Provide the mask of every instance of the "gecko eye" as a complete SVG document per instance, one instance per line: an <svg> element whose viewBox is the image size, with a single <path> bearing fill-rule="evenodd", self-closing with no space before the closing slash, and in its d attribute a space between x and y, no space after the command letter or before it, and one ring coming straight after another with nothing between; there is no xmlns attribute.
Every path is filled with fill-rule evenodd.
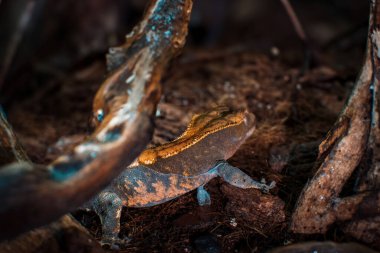
<svg viewBox="0 0 380 253"><path fill-rule="evenodd" d="M102 122L104 118L104 111L101 109L99 109L98 111L97 109L96 116L98 122Z"/></svg>

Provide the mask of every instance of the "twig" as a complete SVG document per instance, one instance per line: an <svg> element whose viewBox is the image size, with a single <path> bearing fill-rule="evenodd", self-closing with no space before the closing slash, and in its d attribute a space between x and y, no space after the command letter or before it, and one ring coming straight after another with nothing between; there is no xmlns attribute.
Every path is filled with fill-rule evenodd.
<svg viewBox="0 0 380 253"><path fill-rule="evenodd" d="M289 1L290 0L280 0L284 7L289 17L298 36L305 44L308 44L308 38L298 17L292 6Z"/></svg>
<svg viewBox="0 0 380 253"><path fill-rule="evenodd" d="M289 1L290 0L280 0L286 11L289 17L297 35L302 42L304 47L305 47L304 58L304 65L301 72L302 74L308 70L310 66L310 62L312 57L312 49L309 38L308 37L294 9Z"/></svg>

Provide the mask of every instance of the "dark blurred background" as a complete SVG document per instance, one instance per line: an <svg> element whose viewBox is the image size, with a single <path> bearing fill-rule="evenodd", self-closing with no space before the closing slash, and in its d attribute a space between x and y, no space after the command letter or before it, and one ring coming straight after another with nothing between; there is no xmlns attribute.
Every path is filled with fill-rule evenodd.
<svg viewBox="0 0 380 253"><path fill-rule="evenodd" d="M146 5L147 0L84 0L80 1L72 0L61 1L47 0L2 0L0 4L0 60L2 72L8 76L17 73L17 69L31 63L35 64L40 62L61 68L69 68L80 61L105 53L108 47L119 44L124 40L123 38L140 18ZM194 2L194 7L187 47L243 46L255 48L259 50L266 50L274 46L284 49L297 49L301 44L282 5L279 0L202 0ZM365 40L369 1L347 0L292 0L291 2L314 46L321 49L335 48L349 50Z"/></svg>

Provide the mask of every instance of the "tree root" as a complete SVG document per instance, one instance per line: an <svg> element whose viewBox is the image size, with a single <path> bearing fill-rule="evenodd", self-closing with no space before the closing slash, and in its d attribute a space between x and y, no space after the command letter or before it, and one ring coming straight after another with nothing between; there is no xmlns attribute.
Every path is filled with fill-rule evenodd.
<svg viewBox="0 0 380 253"><path fill-rule="evenodd" d="M379 198L379 143L380 138L379 129L379 119L378 115L379 105L378 91L379 87L378 75L379 71L378 45L380 45L380 38L378 29L380 20L380 1L373 1L371 8L366 57L361 72L348 102L336 124L327 136L320 146L318 162L320 166L315 175L305 187L299 199L292 217L290 228L291 232L308 234L319 233L325 233L332 224L338 221L343 221L344 230L358 239L366 241L364 237L370 237L370 233L364 233L373 226L368 220L376 221L378 225L380 203ZM353 196L340 198L343 187L354 171L360 164L363 169L361 176L357 178ZM376 229L377 241L380 241L379 225Z"/></svg>

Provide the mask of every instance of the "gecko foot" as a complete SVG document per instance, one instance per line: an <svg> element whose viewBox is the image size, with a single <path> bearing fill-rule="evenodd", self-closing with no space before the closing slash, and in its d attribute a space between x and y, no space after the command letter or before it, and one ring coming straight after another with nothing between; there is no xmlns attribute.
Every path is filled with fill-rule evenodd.
<svg viewBox="0 0 380 253"><path fill-rule="evenodd" d="M205 190L203 186L201 186L197 188L197 195L198 203L200 206L211 205L211 198L209 193Z"/></svg>
<svg viewBox="0 0 380 253"><path fill-rule="evenodd" d="M269 185L263 184L262 185L260 190L265 193L270 193L268 192L276 186L276 185L275 181L272 181Z"/></svg>

